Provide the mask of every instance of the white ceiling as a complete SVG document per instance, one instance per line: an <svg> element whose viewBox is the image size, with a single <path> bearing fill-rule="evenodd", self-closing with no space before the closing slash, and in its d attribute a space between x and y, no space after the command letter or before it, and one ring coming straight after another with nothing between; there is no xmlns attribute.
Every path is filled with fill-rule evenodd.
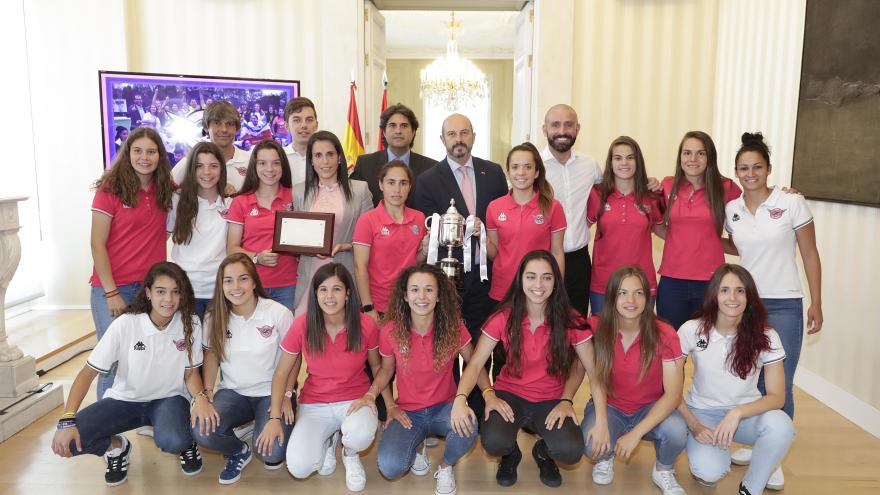
<svg viewBox="0 0 880 495"><path fill-rule="evenodd" d="M450 16L450 11L431 11L389 10L380 12L385 17L387 58L434 58L445 53L448 31L445 25ZM459 53L469 58L512 58L518 12L502 11L455 11L455 19L462 25L458 35Z"/></svg>

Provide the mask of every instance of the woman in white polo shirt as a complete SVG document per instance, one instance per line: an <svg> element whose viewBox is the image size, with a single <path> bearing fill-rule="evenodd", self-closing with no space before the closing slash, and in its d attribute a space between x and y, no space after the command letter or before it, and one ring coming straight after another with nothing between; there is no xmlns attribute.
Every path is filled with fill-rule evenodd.
<svg viewBox="0 0 880 495"><path fill-rule="evenodd" d="M186 271L194 290L196 313L202 318L213 295L218 266L226 255L227 227L226 217L232 198L225 196L226 182L226 170L222 151L216 144L209 142L200 142L192 149L185 174L179 188L172 197L172 207L167 220L167 230L172 236L173 245L170 257Z"/></svg>
<svg viewBox="0 0 880 495"><path fill-rule="evenodd" d="M111 487L126 482L132 445L121 433L144 426L154 426L154 442L163 452L179 454L181 468L185 475L195 475L201 471L202 463L200 455L191 435L192 425L203 431L214 429L218 418L208 399L201 377L196 368L202 365L201 325L193 310L193 292L185 273L179 266L169 262L161 262L152 266L146 274L144 284L124 313L114 320L91 354L71 386L65 411L58 423L52 444L53 451L60 456L69 457L86 453L106 457L105 483ZM115 362L119 362L115 382L102 399L77 412L92 382L99 373L107 373ZM188 399L190 395L194 397L191 406Z"/></svg>
<svg viewBox="0 0 880 495"><path fill-rule="evenodd" d="M737 493L758 495L766 488L782 490L780 462L789 449L795 433L791 419L780 409L785 401L783 361L786 355L777 332L767 325L767 312L759 297L755 282L747 270L739 265L724 264L715 271L707 289L702 308L696 318L683 324L678 333L682 349L694 362L693 384L679 410L687 421L689 432L686 448L691 471L700 483L711 486L730 471L731 455L729 449L731 441L754 445L751 463ZM763 369L767 391L763 395L758 389L758 377Z"/></svg>
<svg viewBox="0 0 880 495"><path fill-rule="evenodd" d="M244 253L233 253L222 261L218 270L213 303L206 314L204 343L205 363L203 370L208 395L221 418L216 429L209 432L194 431L195 440L206 448L222 452L227 464L218 477L221 484L230 484L238 481L242 470L253 459L250 447L235 435L233 429L254 420L253 438L254 442L269 420L272 377L281 355L279 344L288 330L293 319L291 311L272 299L263 288L252 260ZM293 427L294 409L293 393L296 375L290 375L285 384L286 395L281 409L284 419L281 423L288 436ZM273 470L281 467L284 458L282 450L263 457L266 469ZM221 379L216 393L212 390L219 370Z"/></svg>

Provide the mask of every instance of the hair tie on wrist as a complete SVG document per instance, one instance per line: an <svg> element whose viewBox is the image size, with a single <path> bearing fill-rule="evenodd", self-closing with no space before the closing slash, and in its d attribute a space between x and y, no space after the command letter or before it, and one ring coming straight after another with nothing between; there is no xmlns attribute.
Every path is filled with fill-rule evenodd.
<svg viewBox="0 0 880 495"><path fill-rule="evenodd" d="M565 398L561 398L560 401L561 402L566 401L564 402L569 402L573 407L573 400Z"/></svg>

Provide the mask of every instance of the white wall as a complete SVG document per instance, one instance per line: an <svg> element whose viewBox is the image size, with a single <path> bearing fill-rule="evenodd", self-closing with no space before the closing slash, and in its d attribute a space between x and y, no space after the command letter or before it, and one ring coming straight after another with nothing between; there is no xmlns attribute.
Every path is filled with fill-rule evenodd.
<svg viewBox="0 0 880 495"><path fill-rule="evenodd" d="M796 384L876 436L880 436L880 370L880 315L876 308L880 293L876 278L880 270L876 249L880 242L880 209L815 201L808 201L815 218L818 246L823 265L823 297L824 327L819 335L806 338L796 378ZM714 131L723 173L732 177L734 156L742 131L761 130L771 146L774 184L790 185L799 89L806 0L721 0L719 12Z"/></svg>

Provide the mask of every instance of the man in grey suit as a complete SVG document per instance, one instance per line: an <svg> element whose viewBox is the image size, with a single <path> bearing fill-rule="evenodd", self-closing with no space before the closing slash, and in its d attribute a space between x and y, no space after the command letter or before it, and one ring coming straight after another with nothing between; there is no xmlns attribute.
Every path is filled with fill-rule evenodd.
<svg viewBox="0 0 880 495"><path fill-rule="evenodd" d="M397 103L387 108L380 116L381 139L386 149L360 156L357 160L350 179L366 181L373 196L373 204L377 207L383 196L378 183L378 173L385 164L395 159L400 160L409 165L415 179L423 172L434 166L437 162L432 159L411 151L419 123L413 111L401 103ZM414 207L414 202L416 185L414 182L407 201L407 206Z"/></svg>

